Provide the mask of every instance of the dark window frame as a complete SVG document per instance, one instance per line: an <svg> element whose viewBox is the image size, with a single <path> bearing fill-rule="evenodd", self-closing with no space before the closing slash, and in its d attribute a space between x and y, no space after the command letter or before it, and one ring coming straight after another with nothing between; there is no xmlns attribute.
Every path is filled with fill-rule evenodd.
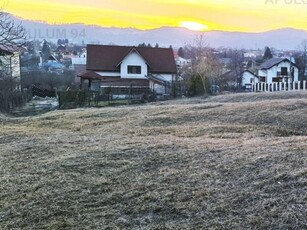
<svg viewBox="0 0 307 230"><path fill-rule="evenodd" d="M141 66L133 65L128 65L127 68L127 73L130 74L141 74L142 68Z"/></svg>
<svg viewBox="0 0 307 230"><path fill-rule="evenodd" d="M267 80L267 78L265 77L260 77L260 82L266 82Z"/></svg>
<svg viewBox="0 0 307 230"><path fill-rule="evenodd" d="M287 76L288 74L288 68L286 67L281 67L281 72L279 73L283 76Z"/></svg>

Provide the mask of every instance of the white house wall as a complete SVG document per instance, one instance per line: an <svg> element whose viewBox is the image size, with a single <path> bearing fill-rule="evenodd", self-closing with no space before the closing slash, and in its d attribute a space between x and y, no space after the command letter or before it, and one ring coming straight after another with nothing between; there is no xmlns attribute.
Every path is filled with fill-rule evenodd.
<svg viewBox="0 0 307 230"><path fill-rule="evenodd" d="M266 77L267 75L267 71L263 70L259 70L258 72L258 76L262 77Z"/></svg>
<svg viewBox="0 0 307 230"><path fill-rule="evenodd" d="M20 78L20 58L18 54L16 54L12 55L0 56L0 59L2 63L2 66L0 67L1 71L2 71L8 76L14 78Z"/></svg>
<svg viewBox="0 0 307 230"><path fill-rule="evenodd" d="M173 79L173 75L171 74L154 74L152 75L157 75L158 77L167 81L171 83L172 83Z"/></svg>
<svg viewBox="0 0 307 230"><path fill-rule="evenodd" d="M121 75L120 72L95 72L104 77L119 77Z"/></svg>
<svg viewBox="0 0 307 230"><path fill-rule="evenodd" d="M242 78L242 85L244 86L248 84L252 84L251 81L252 79L253 81L253 83L257 83L259 82L258 78L254 76L254 75L249 72L244 72Z"/></svg>
<svg viewBox="0 0 307 230"><path fill-rule="evenodd" d="M20 78L21 74L20 65L20 59L19 55L14 55L12 58L12 64L11 62L12 68L12 77L15 78Z"/></svg>
<svg viewBox="0 0 307 230"><path fill-rule="evenodd" d="M86 64L86 58L82 58L78 57L79 58L72 58L72 65L78 65L76 64L81 65L81 64L84 65Z"/></svg>
<svg viewBox="0 0 307 230"><path fill-rule="evenodd" d="M166 88L165 90L165 86L157 84L154 84L153 91L154 89L155 93L160 94L165 94Z"/></svg>
<svg viewBox="0 0 307 230"><path fill-rule="evenodd" d="M128 79L147 79L148 69L147 65L144 59L136 52L131 52L123 61L120 66L121 78ZM141 74L128 74L128 66L141 66Z"/></svg>

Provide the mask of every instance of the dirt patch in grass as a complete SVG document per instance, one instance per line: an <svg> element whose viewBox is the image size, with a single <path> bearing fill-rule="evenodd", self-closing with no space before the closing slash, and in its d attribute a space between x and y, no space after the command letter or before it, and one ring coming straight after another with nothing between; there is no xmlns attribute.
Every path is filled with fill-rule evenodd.
<svg viewBox="0 0 307 230"><path fill-rule="evenodd" d="M201 101L197 99L150 104L145 106L126 106L114 108L90 109L82 109L67 111L56 111L35 117L19 118L11 118L1 117L0 146L0 229L307 229L307 193L307 116L306 99L299 98L264 100L258 100L254 102L235 102L230 95L227 102Z"/></svg>

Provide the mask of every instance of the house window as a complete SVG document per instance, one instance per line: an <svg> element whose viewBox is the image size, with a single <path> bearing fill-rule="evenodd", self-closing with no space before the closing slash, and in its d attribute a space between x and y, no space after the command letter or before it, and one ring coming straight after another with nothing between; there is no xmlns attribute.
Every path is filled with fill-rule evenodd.
<svg viewBox="0 0 307 230"><path fill-rule="evenodd" d="M129 66L127 67L128 69L128 74L141 74L141 66Z"/></svg>
<svg viewBox="0 0 307 230"><path fill-rule="evenodd" d="M278 77L273 77L272 80L272 82L282 82L282 78Z"/></svg>
<svg viewBox="0 0 307 230"><path fill-rule="evenodd" d="M281 75L283 76L287 76L288 74L288 68L286 67L281 67Z"/></svg>

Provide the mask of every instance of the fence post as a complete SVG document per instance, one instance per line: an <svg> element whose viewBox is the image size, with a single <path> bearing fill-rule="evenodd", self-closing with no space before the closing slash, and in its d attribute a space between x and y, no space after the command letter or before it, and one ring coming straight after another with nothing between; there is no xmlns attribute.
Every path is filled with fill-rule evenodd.
<svg viewBox="0 0 307 230"><path fill-rule="evenodd" d="M268 86L267 88L267 83L264 83L264 92L267 92L267 90Z"/></svg>
<svg viewBox="0 0 307 230"><path fill-rule="evenodd" d="M111 93L111 87L109 87L108 90L108 107L110 104L110 99L111 95L110 97Z"/></svg>
<svg viewBox="0 0 307 230"><path fill-rule="evenodd" d="M59 107L60 109L62 105L61 96L61 92L58 92L58 99Z"/></svg>
<svg viewBox="0 0 307 230"><path fill-rule="evenodd" d="M129 96L130 100L129 104L132 104L132 87L133 87L131 82L129 94L131 94Z"/></svg>

